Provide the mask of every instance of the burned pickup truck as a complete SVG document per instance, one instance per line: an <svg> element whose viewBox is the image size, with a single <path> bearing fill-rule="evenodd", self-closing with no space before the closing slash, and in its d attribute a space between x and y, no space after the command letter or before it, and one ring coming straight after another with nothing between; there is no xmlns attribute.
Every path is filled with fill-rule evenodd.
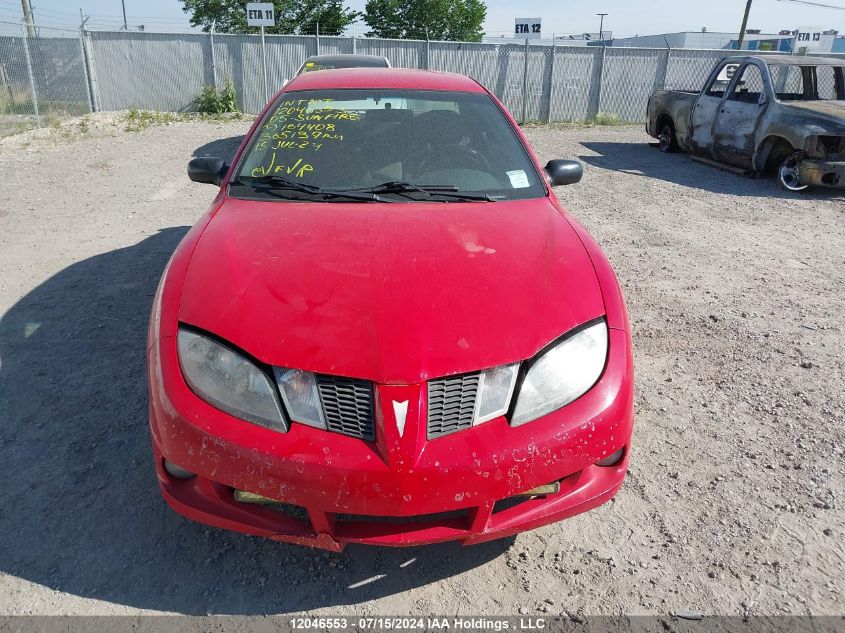
<svg viewBox="0 0 845 633"><path fill-rule="evenodd" d="M781 185L791 191L800 191L812 186L845 188L845 60L800 56L733 56L721 60L714 68L700 93L662 90L656 91L649 99L647 113L647 133L658 139L661 152L682 150L694 154L708 162L712 161L757 174L776 173Z"/></svg>

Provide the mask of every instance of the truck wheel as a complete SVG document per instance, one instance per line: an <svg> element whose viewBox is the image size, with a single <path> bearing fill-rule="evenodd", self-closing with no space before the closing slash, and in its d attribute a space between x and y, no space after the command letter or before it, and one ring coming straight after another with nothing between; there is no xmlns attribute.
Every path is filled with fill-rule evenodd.
<svg viewBox="0 0 845 633"><path fill-rule="evenodd" d="M782 187L791 192L799 192L808 189L808 185L801 185L798 165L805 156L804 151L795 151L788 155L779 166L778 171L778 178Z"/></svg>
<svg viewBox="0 0 845 633"><path fill-rule="evenodd" d="M677 141L673 124L667 120L660 124L658 138L660 151L664 153L669 153L676 152L678 149Z"/></svg>

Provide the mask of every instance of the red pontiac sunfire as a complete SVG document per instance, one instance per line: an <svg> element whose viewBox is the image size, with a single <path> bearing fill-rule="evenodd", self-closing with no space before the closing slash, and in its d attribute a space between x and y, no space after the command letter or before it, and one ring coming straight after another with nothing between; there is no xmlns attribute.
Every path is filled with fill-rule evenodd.
<svg viewBox="0 0 845 633"><path fill-rule="evenodd" d="M624 482L633 420L633 374L630 329L618 282L599 246L559 205L550 187L579 181L582 167L573 161L550 161L543 169L502 104L475 81L461 75L401 69L347 69L308 73L291 81L273 100L247 134L231 166L218 158L195 158L188 167L191 179L221 186L212 206L182 240L167 266L154 301L149 334L150 423L158 478L166 503L186 517L218 527L338 551L348 543L407 545L456 540L471 544L507 536L584 512L609 500Z"/></svg>

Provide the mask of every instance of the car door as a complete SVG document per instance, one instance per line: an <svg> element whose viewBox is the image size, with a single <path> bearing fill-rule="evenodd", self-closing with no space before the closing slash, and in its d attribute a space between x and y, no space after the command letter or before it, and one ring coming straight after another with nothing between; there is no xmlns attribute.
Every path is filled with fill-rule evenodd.
<svg viewBox="0 0 845 633"><path fill-rule="evenodd" d="M713 148L714 158L723 162L750 169L752 164L756 143L757 132L760 122L771 102L768 84L768 75L762 66L755 63L747 63L739 69L735 80L728 90L728 95L723 101L716 115L713 131Z"/></svg>
<svg viewBox="0 0 845 633"><path fill-rule="evenodd" d="M691 131L690 138L694 153L713 158L713 129L714 123L735 73L739 66L736 62L723 62L712 72L704 89L693 106L690 123Z"/></svg>

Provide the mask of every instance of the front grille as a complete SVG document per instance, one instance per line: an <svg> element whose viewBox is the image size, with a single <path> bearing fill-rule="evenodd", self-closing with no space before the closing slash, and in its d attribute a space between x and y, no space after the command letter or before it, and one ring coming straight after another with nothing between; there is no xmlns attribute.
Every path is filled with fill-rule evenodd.
<svg viewBox="0 0 845 633"><path fill-rule="evenodd" d="M368 440L374 440L374 422L372 384L368 381L327 375L317 374L316 381L322 403L328 430L334 432L357 438Z"/></svg>
<svg viewBox="0 0 845 633"><path fill-rule="evenodd" d="M472 426L476 399L481 375L478 372L428 381L428 415L427 430L429 439L433 439L465 429Z"/></svg>
<svg viewBox="0 0 845 633"><path fill-rule="evenodd" d="M459 520L465 521L468 520L470 513L468 509L455 510L436 513L418 515L400 516L380 516L368 515L346 514L340 513L334 515L336 520L342 522L357 523L361 522L374 523L405 524L434 523L441 523Z"/></svg>

